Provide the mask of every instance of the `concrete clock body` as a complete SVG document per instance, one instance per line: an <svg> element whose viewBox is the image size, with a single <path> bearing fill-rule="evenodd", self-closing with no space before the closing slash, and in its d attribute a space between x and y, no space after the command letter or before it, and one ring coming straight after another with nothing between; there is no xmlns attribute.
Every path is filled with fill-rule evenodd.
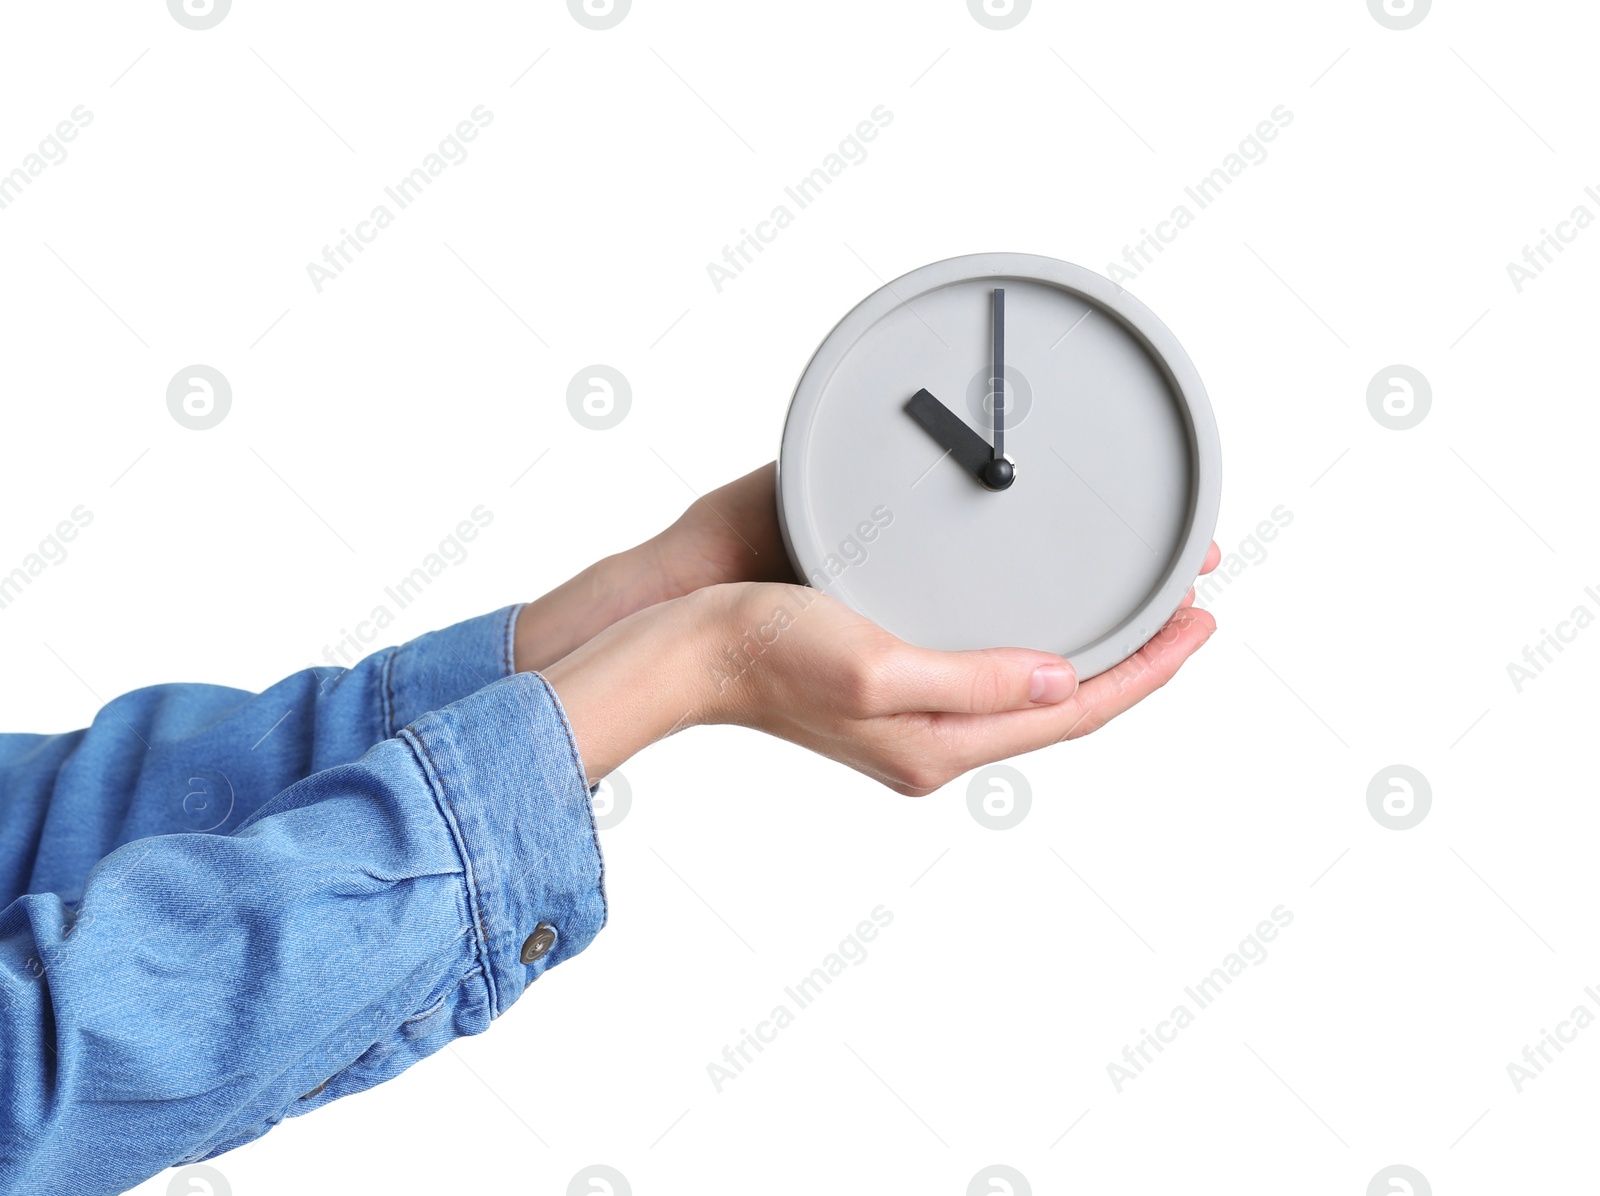
<svg viewBox="0 0 1600 1196"><path fill-rule="evenodd" d="M1154 314L1115 283L1082 267L1036 255L994 252L949 259L914 270L867 297L827 335L801 376L785 424L777 484L780 524L792 562L800 576L908 642L943 650L1015 645L1051 651L1069 658L1085 680L1136 652L1174 612L1199 571L1214 532L1220 496L1220 448L1214 416L1197 371L1176 339Z"/></svg>

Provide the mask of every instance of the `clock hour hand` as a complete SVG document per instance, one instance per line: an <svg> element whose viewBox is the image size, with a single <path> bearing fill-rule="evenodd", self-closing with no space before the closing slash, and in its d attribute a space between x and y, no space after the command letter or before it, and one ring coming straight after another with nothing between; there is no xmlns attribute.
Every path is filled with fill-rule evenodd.
<svg viewBox="0 0 1600 1196"><path fill-rule="evenodd" d="M992 461L992 448L983 438L946 407L926 389L920 389L907 404L905 409L961 466L986 485L985 474Z"/></svg>

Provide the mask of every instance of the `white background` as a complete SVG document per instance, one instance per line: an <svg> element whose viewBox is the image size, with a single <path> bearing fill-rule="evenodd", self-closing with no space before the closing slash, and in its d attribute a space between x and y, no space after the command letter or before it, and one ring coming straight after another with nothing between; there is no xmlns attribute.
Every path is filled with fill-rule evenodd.
<svg viewBox="0 0 1600 1196"><path fill-rule="evenodd" d="M998 833L968 813L965 781L913 802L786 744L731 730L690 731L628 763L633 811L604 835L612 924L588 951L532 989L490 1032L216 1161L236 1196L293 1191L562 1191L585 1164L616 1166L637 1192L963 1192L986 1164L1014 1166L1036 1191L1359 1193L1389 1163L1415 1166L1439 1193L1567 1190L1592 1169L1600 1029L1586 1031L1518 1095L1506 1067L1600 983L1593 929L1595 628L1517 692L1506 666L1581 603L1596 611L1594 289L1600 232L1589 228L1519 294L1505 267L1600 185L1593 121L1593 6L1452 0L1407 32L1384 28L1361 0L1287 4L1038 4L1014 30L985 29L960 1L637 4L615 29L587 30L560 4L237 4L217 28L195 33L146 2L9 5L0 42L0 170L11 170L79 104L94 120L0 216L6 407L0 449L0 573L11 570L80 503L94 522L0 617L0 727L45 730L84 725L104 698L154 681L203 680L256 688L312 662L480 503L495 522L388 632L394 641L546 590L593 559L651 535L700 492L775 456L790 389L818 339L880 280L959 252L1020 249L1106 269L1281 104L1293 123L1129 288L1169 323L1208 382L1227 466L1218 542L1232 552L1281 504L1293 522L1210 603L1221 630L1171 687L1097 736L1018 761L1034 793L1027 819ZM705 1069L880 904L895 918L869 951L720 1095ZM705 269L880 104L894 115L869 151L719 295ZM319 295L305 269L480 104L494 120L431 188ZM1106 1068L1279 904L1294 923L1120 1095ZM565 407L567 380L592 362L613 365L632 383L632 413L613 431L580 428ZM230 379L234 406L212 431L182 428L165 407L168 379L197 362ZM1433 408L1412 431L1390 431L1368 413L1368 381L1396 362L1427 376ZM1434 804L1415 829L1395 832L1368 813L1368 781L1398 762L1427 776Z"/></svg>

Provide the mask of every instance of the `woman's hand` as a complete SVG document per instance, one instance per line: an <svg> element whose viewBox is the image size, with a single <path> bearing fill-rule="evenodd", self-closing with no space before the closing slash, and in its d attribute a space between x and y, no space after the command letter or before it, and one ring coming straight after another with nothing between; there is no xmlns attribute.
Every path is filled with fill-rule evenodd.
<svg viewBox="0 0 1600 1196"><path fill-rule="evenodd" d="M634 548L595 563L553 591L522 608L515 632L516 669L523 671L544 669L621 619L650 606L678 598L703 587L734 582L791 581L795 578L781 539L776 512L776 463L770 463L696 500L669 528Z"/></svg>
<svg viewBox="0 0 1600 1196"><path fill-rule="evenodd" d="M708 586L736 582L793 582L796 578L780 535L776 498L776 462L771 462L709 493L691 505L677 521L643 547L653 555L658 576L663 579L669 597L677 597Z"/></svg>
<svg viewBox="0 0 1600 1196"><path fill-rule="evenodd" d="M1009 648L945 654L908 645L825 595L798 585L762 583L715 586L630 616L544 671L562 700L591 780L597 780L647 744L688 725L728 722L760 729L838 760L906 795L926 794L974 767L1092 732L1164 685L1216 629L1210 614L1192 609L1192 594L1156 636L1127 661L1079 686L1066 660L1046 652ZM1214 568L1218 554L1214 545L1204 569Z"/></svg>

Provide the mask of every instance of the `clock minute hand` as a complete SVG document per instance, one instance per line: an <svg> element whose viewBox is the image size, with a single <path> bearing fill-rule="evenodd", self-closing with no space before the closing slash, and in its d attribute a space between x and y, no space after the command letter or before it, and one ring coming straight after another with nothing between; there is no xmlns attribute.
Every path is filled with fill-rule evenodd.
<svg viewBox="0 0 1600 1196"><path fill-rule="evenodd" d="M986 441L924 388L919 390L906 405L906 412L967 470L982 483L986 472L992 461L992 448Z"/></svg>
<svg viewBox="0 0 1600 1196"><path fill-rule="evenodd" d="M992 293L992 364L990 390L993 442L991 458L986 464L980 478L988 488L998 491L1006 489L1015 481L1014 467L1004 454L1005 391L1004 386L1004 288L995 288Z"/></svg>
<svg viewBox="0 0 1600 1196"><path fill-rule="evenodd" d="M991 395L993 438L993 459L998 460L1004 456L1004 417L1005 411L1004 388L1004 289L995 287L992 298L992 350Z"/></svg>

